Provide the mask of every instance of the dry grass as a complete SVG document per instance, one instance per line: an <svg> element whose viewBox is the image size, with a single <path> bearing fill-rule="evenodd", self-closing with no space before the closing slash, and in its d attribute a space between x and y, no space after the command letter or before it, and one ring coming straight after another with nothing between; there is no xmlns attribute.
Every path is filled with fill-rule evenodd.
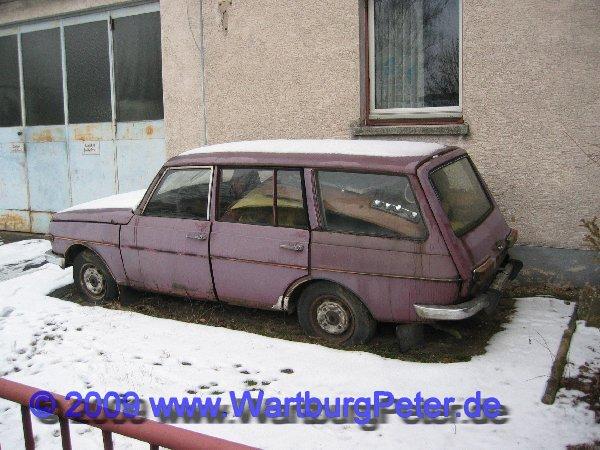
<svg viewBox="0 0 600 450"><path fill-rule="evenodd" d="M339 348L306 336L298 324L296 316L278 312L244 308L215 302L207 302L182 298L143 293L136 293L124 304L113 302L102 305L106 308L133 311L146 315L249 332L265 336L300 342L309 342ZM463 321L444 324L435 328L427 326L425 330L426 344L405 354L399 352L394 332L394 326L390 324L380 324L377 334L371 342L365 345L352 347L346 350L364 351L391 358L423 362L448 362L468 361L472 356L483 354L490 338L496 333L501 330L512 314L514 301L510 299L504 299L493 317L482 315ZM71 285L56 291L50 295L81 304L85 303Z"/></svg>

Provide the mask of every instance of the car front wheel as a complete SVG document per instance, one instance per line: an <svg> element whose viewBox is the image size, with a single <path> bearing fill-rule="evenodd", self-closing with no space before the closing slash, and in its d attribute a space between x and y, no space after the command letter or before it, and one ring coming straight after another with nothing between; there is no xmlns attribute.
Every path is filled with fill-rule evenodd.
<svg viewBox="0 0 600 450"><path fill-rule="evenodd" d="M376 329L376 322L364 304L354 295L336 284L325 282L317 282L308 286L302 293L298 301L298 317L300 325L309 336L317 337L334 344L340 344L349 346L365 343L371 339Z"/></svg>
<svg viewBox="0 0 600 450"><path fill-rule="evenodd" d="M118 288L117 284L104 263L97 255L88 250L84 250L76 256L73 262L73 276L76 288L88 301L97 303L116 298L118 295Z"/></svg>

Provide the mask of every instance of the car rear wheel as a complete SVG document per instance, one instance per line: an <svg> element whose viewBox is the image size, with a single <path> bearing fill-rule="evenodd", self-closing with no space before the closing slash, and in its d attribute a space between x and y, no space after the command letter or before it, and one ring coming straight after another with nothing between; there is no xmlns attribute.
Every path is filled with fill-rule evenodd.
<svg viewBox="0 0 600 450"><path fill-rule="evenodd" d="M96 303L113 299L118 297L118 288L117 284L104 263L96 254L88 250L84 250L75 257L73 263L73 276L75 285L78 291L83 295L86 300Z"/></svg>
<svg viewBox="0 0 600 450"><path fill-rule="evenodd" d="M298 317L300 325L309 336L317 337L335 344L341 344L350 346L365 343L371 339L376 329L376 322L366 307L356 296L339 286L328 282L317 282L308 286L302 293L298 301Z"/></svg>

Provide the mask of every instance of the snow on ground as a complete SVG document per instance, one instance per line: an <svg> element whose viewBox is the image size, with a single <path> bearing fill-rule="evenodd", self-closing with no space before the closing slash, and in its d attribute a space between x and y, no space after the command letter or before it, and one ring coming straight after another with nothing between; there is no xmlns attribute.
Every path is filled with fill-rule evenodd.
<svg viewBox="0 0 600 450"><path fill-rule="evenodd" d="M38 239L15 242L11 244L0 245L0 282L13 277L22 275L26 271L35 270L45 263L44 253L51 248L50 244L47 240Z"/></svg>
<svg viewBox="0 0 600 450"><path fill-rule="evenodd" d="M584 321L577 321L577 331L573 336L567 357L567 364L565 370L565 376L570 377L576 377L580 372L579 368L582 366L588 366L591 372L600 370L600 330L596 328L586 327Z"/></svg>
<svg viewBox="0 0 600 450"><path fill-rule="evenodd" d="M350 446L396 447L408 444L417 448L446 447L486 447L563 448L568 444L591 442L600 439L600 427L594 424L593 413L583 405L559 400L553 406L542 405L541 400L552 362L573 307L557 299L543 298L518 299L512 321L490 341L487 353L464 363L430 364L387 359L369 353L340 351L319 346L270 338L248 333L145 316L137 313L84 306L46 296L49 291L71 283L71 271L46 264L38 270L0 283L0 373L12 380L60 393L71 391L136 391L144 398L151 396L186 396L188 390L206 393L200 386L227 392L221 396L228 401L227 391L234 390L241 395L248 379L258 382L268 396L295 396L297 392L309 390L313 396L369 396L376 390L392 391L396 397L413 397L419 390L426 396L452 396L462 400L481 390L484 397L495 396L508 408L509 420L503 424L476 424L458 419L455 424L407 424L395 416L389 416L371 432L353 423L306 424L300 421L290 424L228 422L178 425L197 431L265 448L344 448ZM20 417L18 405L0 400L0 442L4 448L23 448ZM575 364L594 356L588 347L598 349L598 331L578 325L569 356ZM73 448L101 448L101 432L85 425L73 424L72 429ZM61 448L57 424L44 424L34 418L34 431L42 448ZM148 448L136 441L116 437L116 448Z"/></svg>

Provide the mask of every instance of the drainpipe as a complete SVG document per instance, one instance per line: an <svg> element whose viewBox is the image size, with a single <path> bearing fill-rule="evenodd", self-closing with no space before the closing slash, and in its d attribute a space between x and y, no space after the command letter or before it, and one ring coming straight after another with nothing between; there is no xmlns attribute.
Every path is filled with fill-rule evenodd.
<svg viewBox="0 0 600 450"><path fill-rule="evenodd" d="M206 90L205 75L205 65L204 61L205 57L204 44L203 21L203 0L199 0L200 11L200 27L199 31L200 35L200 60L201 70L202 100L203 122L203 145L207 145L208 140L207 135L207 120L206 99L205 88Z"/></svg>

